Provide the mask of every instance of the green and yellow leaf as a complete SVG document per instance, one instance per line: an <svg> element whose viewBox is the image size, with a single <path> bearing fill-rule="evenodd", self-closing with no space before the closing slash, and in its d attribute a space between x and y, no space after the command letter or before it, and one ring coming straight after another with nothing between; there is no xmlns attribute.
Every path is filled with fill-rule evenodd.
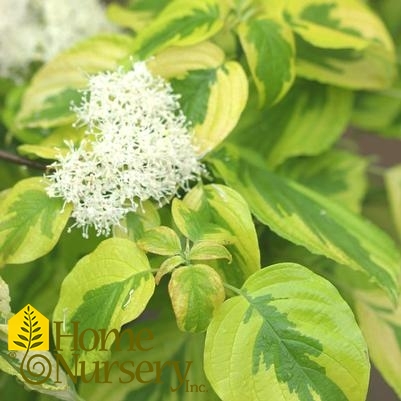
<svg viewBox="0 0 401 401"><path fill-rule="evenodd" d="M160 226L148 230L144 232L143 236L137 241L138 246L145 251L160 255L171 256L177 255L181 253L181 246L180 239L173 229L165 226Z"/></svg>
<svg viewBox="0 0 401 401"><path fill-rule="evenodd" d="M209 324L215 310L225 299L225 293L222 281L218 273L212 267L202 264L179 267L173 271L168 287L169 293L179 329L188 332L200 332L205 330Z"/></svg>
<svg viewBox="0 0 401 401"><path fill-rule="evenodd" d="M374 43L379 43L385 47L388 51L393 51L393 45L392 40L385 26L378 16L359 0L307 0L301 2L297 0L288 0L286 4L285 12L292 29L306 41L317 47L331 49L347 49L362 50Z"/></svg>
<svg viewBox="0 0 401 401"><path fill-rule="evenodd" d="M381 89L390 85L395 77L396 71L394 44L385 26L378 16L359 0L309 0L301 2L296 0L291 0L286 3L286 18L297 36L297 74L302 77L327 83L355 89Z"/></svg>
<svg viewBox="0 0 401 401"><path fill-rule="evenodd" d="M81 259L63 281L59 300L54 312L53 321L58 323L58 329L65 327L66 332L73 333L73 322L79 322L79 334L88 328L92 335L85 334L85 348L90 349L93 345L94 338L92 330L120 330L121 326L135 319L145 308L153 293L155 284L146 255L130 240L119 238L112 238L101 242L95 251ZM96 350L87 353L83 348L79 352L79 360L87 362L87 372L91 371L96 368L91 362L108 360L110 355L109 350L114 340L112 335L107 338L105 345L106 351ZM68 365L73 366L73 354L72 337L62 337L61 342L62 354Z"/></svg>
<svg viewBox="0 0 401 401"><path fill-rule="evenodd" d="M396 307L379 291L356 291L353 293L354 301L354 308L358 322L368 345L370 357L377 368L399 397L401 397L401 384L400 380L401 374L401 304Z"/></svg>
<svg viewBox="0 0 401 401"><path fill-rule="evenodd" d="M385 178L386 189L388 194L388 199L390 206L394 224L397 230L398 236L401 241L401 165L396 165L386 171Z"/></svg>
<svg viewBox="0 0 401 401"><path fill-rule="evenodd" d="M241 145L254 148L258 153L263 155L269 166L275 167L291 157L305 155L316 155L325 151L342 135L349 122L353 105L353 95L351 91L331 86L323 85L302 80L298 80L281 102L270 108L258 110L255 96L251 97L240 121L232 135L232 140Z"/></svg>
<svg viewBox="0 0 401 401"><path fill-rule="evenodd" d="M45 190L46 184L43 178L37 177L19 181L12 189L8 191L0 203L1 214L0 219L0 266L6 263L25 263L36 259L48 253L56 245L69 217L71 210L70 205L63 205L63 199L49 198Z"/></svg>
<svg viewBox="0 0 401 401"><path fill-rule="evenodd" d="M293 401L308 400L365 401L368 386L370 369L366 344L350 308L329 282L299 264L283 263L267 267L249 277L240 290L238 295L228 300L217 310L207 331L205 347L205 372L214 389L223 401L241 401L245 399L256 401L274 400L279 401Z"/></svg>
<svg viewBox="0 0 401 401"><path fill-rule="evenodd" d="M226 186L213 184L202 187L198 185L188 193L182 201L177 200L173 201L172 213L177 226L184 235L194 242L201 241L208 241L225 245L232 258L232 262L221 260L210 262L228 283L240 286L249 276L260 268L260 253L255 228L247 203L237 192Z"/></svg>
<svg viewBox="0 0 401 401"><path fill-rule="evenodd" d="M193 0L189 3L185 0L174 0L167 5L152 23L145 28L141 30L136 38L133 53L137 54L139 58L145 59L153 55L157 52L171 46L189 46L206 40L218 32L223 26L227 10L223 2L215 0Z"/></svg>
<svg viewBox="0 0 401 401"><path fill-rule="evenodd" d="M200 155L207 153L217 146L226 138L236 125L246 104L248 96L248 82L245 73L240 64L234 61L228 61L217 68L213 68L189 71L184 77L172 80L172 85L176 93L181 95L180 102L183 112L191 123L194 131L194 140Z"/></svg>
<svg viewBox="0 0 401 401"><path fill-rule="evenodd" d="M213 166L221 177L245 198L256 217L280 236L296 244L306 247L310 252L328 257L340 264L365 274L369 280L386 291L393 301L397 299L399 291L398 278L400 273L401 257L393 241L379 228L324 196L302 185L271 172L261 162L257 162L258 157L252 153L246 160L239 155L238 148L227 147L222 149L213 161Z"/></svg>
<svg viewBox="0 0 401 401"><path fill-rule="evenodd" d="M289 160L280 166L277 171L281 174L327 197L340 203L349 209L360 214L363 199L365 195L367 187L367 168L369 163L367 159L352 153L345 151L333 149L318 156L314 157L294 158Z"/></svg>
<svg viewBox="0 0 401 401"><path fill-rule="evenodd" d="M37 128L35 127L48 128L74 123L75 115L70 111L71 102L79 103L81 98L79 90L86 86L88 74L93 74L101 71L115 69L121 60L125 59L130 53L133 38L123 35L114 34L91 38L62 53L46 64L36 73L24 95L16 124L19 128L24 127Z"/></svg>
<svg viewBox="0 0 401 401"><path fill-rule="evenodd" d="M274 19L263 16L258 16L258 18L252 19L240 24L238 28L238 34L248 62L259 96L259 105L266 104L271 105L279 101L287 92L293 83L295 78L295 45L292 31L285 22L280 19Z"/></svg>
<svg viewBox="0 0 401 401"><path fill-rule="evenodd" d="M204 333L189 334L178 329L165 286L160 286L146 308L147 318L135 321L129 328L136 334L145 329L154 333L154 337L150 343L152 348L145 351L138 349L133 352L113 352L109 364L109 382L100 384L93 382L80 384L80 395L87 401L132 401L132 399L146 401L221 401L214 392L204 373L203 367ZM138 365L142 369L139 382L137 375L133 381L127 374L121 372L122 365L134 374ZM123 336L121 340L121 349L126 350L130 348L129 336ZM147 361L155 361L152 369L147 369ZM191 385L195 385L192 393ZM158 363L161 370L157 371ZM126 382L120 383L120 379Z"/></svg>

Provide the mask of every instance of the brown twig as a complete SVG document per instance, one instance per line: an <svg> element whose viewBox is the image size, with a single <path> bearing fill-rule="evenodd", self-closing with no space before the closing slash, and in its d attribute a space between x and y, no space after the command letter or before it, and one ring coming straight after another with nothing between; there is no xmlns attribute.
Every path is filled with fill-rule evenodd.
<svg viewBox="0 0 401 401"><path fill-rule="evenodd" d="M3 150L0 150L0 159L3 160L16 164L21 165L35 169L43 171L47 170L47 166L41 163L33 161L29 159L7 152Z"/></svg>

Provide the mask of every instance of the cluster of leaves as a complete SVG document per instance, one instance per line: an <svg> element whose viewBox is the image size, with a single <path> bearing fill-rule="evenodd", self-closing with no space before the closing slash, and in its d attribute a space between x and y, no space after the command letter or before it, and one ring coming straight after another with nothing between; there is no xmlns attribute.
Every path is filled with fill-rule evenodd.
<svg viewBox="0 0 401 401"><path fill-rule="evenodd" d="M82 42L40 67L22 86L3 79L0 85L4 145L28 157L50 164L67 139L78 144L84 133L73 127L74 117L69 104L79 99L88 75L130 64L132 58L146 60L151 71L168 80L179 95L182 109L192 126L210 175L184 195L161 208L149 201L136 213L130 213L110 238L81 238L79 232L66 233L72 207L46 195L44 179L27 170L1 165L2 191L0 195L0 274L10 285L15 311L29 302L56 321L80 322L79 330L119 329L139 317L134 328L149 327L156 337L151 351L135 353L135 361L195 360L188 381L206 385L207 393L170 392L170 371L164 371L161 384L121 383L112 369L110 384L80 383L78 395L88 401L145 399L160 400L313 400L363 401L366 397L371 359L401 398L401 308L397 306L401 257L396 244L401 238L401 166L384 171L385 183L368 182L367 171L372 161L355 153L343 134L349 124L395 138L401 137L401 84L397 76L397 51L401 43L393 43L401 28L401 9L398 0L364 2L360 0L153 0L109 5L109 18L122 29L119 33L100 35ZM18 360L8 356L6 320L11 316L8 286L0 280L0 370L20 378ZM36 397L44 401L48 394L68 401L79 398L66 376L59 384L50 381L34 389L45 394ZM112 352L112 338L107 339L108 351L79 352L79 362L123 361L133 357L130 353ZM63 358L73 364L72 339L63 338ZM6 393L10 378L0 380ZM94 338L86 337L88 349Z"/></svg>

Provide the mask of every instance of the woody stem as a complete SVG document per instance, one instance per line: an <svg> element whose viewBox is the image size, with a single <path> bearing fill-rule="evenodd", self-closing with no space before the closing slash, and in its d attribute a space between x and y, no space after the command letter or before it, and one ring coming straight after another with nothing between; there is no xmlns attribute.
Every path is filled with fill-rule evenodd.
<svg viewBox="0 0 401 401"><path fill-rule="evenodd" d="M0 150L0 159L9 162L20 165L24 165L24 166L43 171L45 171L47 167L43 164L38 162L33 161L29 159L13 154L3 150Z"/></svg>

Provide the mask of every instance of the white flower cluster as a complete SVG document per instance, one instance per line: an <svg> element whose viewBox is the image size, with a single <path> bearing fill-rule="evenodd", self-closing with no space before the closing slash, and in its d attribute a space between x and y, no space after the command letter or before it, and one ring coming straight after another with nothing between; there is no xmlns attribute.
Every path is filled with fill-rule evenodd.
<svg viewBox="0 0 401 401"><path fill-rule="evenodd" d="M75 226L82 227L84 237L88 236L88 226L94 225L98 235L109 235L112 225L118 225L120 220L130 211L136 211L141 202L150 199L155 200L161 204L177 193L180 187L186 189L189 181L199 178L203 168L198 159L187 121L180 108L177 95L173 93L171 86L161 78L152 75L144 62L133 63L132 70L126 72L122 69L112 72L95 75L89 78L89 88L84 92L81 105L72 107L78 117L78 123L87 126L86 136L77 149L70 145L70 151L51 166L55 170L47 176L51 181L47 191L50 197L63 197L66 203L72 203Z"/></svg>
<svg viewBox="0 0 401 401"><path fill-rule="evenodd" d="M18 78L19 73L24 72L27 66L32 62L46 62L61 51L71 46L80 40L100 32L112 30L111 24L107 22L103 7L99 4L99 0L70 0L66 1L54 0L0 0L0 76L14 78Z"/></svg>

